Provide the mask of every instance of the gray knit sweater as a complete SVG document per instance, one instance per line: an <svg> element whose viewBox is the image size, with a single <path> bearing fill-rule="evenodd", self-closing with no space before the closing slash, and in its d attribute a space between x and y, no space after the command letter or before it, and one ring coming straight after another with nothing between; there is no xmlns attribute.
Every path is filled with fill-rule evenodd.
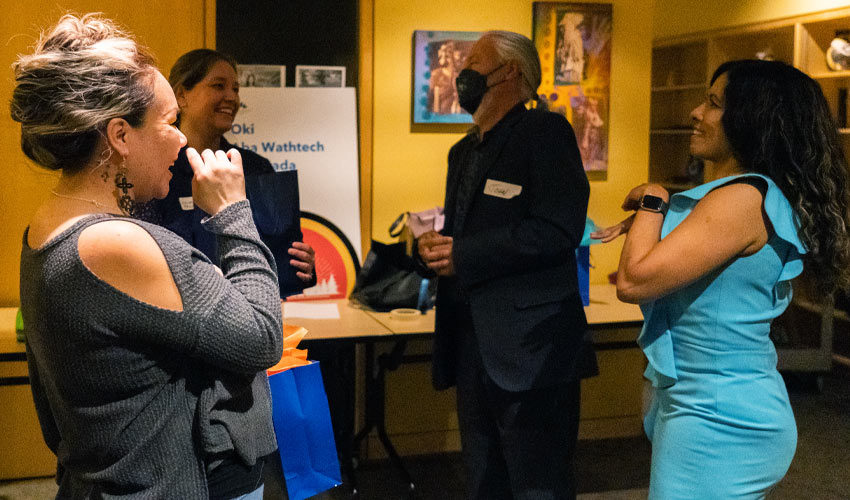
<svg viewBox="0 0 850 500"><path fill-rule="evenodd" d="M231 205L202 224L217 236L223 278L207 258L179 237L161 227L129 219L149 232L161 248L183 300L183 312L169 311L136 300L100 280L82 264L76 245L80 234L88 226L117 217L102 214L84 218L39 249L29 249L25 233L21 262L21 300L28 341L27 351L33 395L45 441L58 457L59 498L112 498L207 499L206 465L217 454L233 450L248 466L276 449L266 368L278 362L282 351L280 302L274 259L258 237L247 200Z"/></svg>

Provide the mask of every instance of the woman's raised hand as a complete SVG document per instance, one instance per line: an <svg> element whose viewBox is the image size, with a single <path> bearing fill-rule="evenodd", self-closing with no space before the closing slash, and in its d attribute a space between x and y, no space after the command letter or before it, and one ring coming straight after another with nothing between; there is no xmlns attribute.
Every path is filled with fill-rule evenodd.
<svg viewBox="0 0 850 500"><path fill-rule="evenodd" d="M241 155L236 149L231 149L226 153L221 150L214 152L206 148L200 155L194 148L189 147L187 151L187 158L194 172L192 183L192 191L194 204L210 215L214 215L230 204L246 199L244 176Z"/></svg>
<svg viewBox="0 0 850 500"><path fill-rule="evenodd" d="M612 241L621 235L628 233L629 229L630 229L635 215L633 214L620 222L612 226L592 232L590 235L591 239L595 239L600 240L604 243Z"/></svg>
<svg viewBox="0 0 850 500"><path fill-rule="evenodd" d="M669 200L669 193L661 185L649 183L644 183L633 188L626 196L621 206L624 211L636 211L639 207L640 200L646 194L660 197L666 201ZM604 243L612 241L621 235L628 233L634 220L635 214L632 214L615 225L593 232L589 235L593 239L600 240Z"/></svg>

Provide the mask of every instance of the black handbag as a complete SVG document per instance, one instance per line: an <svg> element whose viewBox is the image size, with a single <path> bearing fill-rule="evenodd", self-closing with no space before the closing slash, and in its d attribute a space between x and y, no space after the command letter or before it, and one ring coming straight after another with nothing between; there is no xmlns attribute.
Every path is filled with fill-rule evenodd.
<svg viewBox="0 0 850 500"><path fill-rule="evenodd" d="M423 277L419 272L417 263L414 258L407 255L407 244L403 242L386 244L373 240L368 254L357 276L354 288L349 298L379 312L384 312L399 308L416 308L424 311L431 307L436 289L436 280Z"/></svg>

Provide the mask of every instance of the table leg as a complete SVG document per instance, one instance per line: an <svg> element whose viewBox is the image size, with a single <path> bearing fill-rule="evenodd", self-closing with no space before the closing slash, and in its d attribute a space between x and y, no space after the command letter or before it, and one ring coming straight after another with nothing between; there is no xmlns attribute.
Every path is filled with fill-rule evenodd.
<svg viewBox="0 0 850 500"><path fill-rule="evenodd" d="M415 490L415 484L386 432L385 421L386 373L397 369L403 361L403 356L407 341L401 340L396 342L391 352L383 354L377 358L377 368L375 364L375 348L372 342L366 344L366 420L363 427L356 435L353 440L355 449L359 449L360 442L367 437L374 427L384 448L393 463L408 486L408 491L412 494Z"/></svg>
<svg viewBox="0 0 850 500"><path fill-rule="evenodd" d="M328 400L344 485L350 489L352 499L358 498L358 486L354 468L354 456L352 442L355 408L354 398L356 373L355 366L355 346L353 342L340 342L313 341L303 343L308 350L310 359L319 360Z"/></svg>

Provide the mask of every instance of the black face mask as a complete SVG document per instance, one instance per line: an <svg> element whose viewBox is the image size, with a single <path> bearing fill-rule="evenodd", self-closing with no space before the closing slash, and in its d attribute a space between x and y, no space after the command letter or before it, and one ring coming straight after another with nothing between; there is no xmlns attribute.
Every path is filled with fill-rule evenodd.
<svg viewBox="0 0 850 500"><path fill-rule="evenodd" d="M471 69L465 69L461 71L456 79L456 85L458 96L458 100L461 107L470 114L474 114L488 89L502 82L489 86L487 84L487 77L504 66L504 63L485 75Z"/></svg>

